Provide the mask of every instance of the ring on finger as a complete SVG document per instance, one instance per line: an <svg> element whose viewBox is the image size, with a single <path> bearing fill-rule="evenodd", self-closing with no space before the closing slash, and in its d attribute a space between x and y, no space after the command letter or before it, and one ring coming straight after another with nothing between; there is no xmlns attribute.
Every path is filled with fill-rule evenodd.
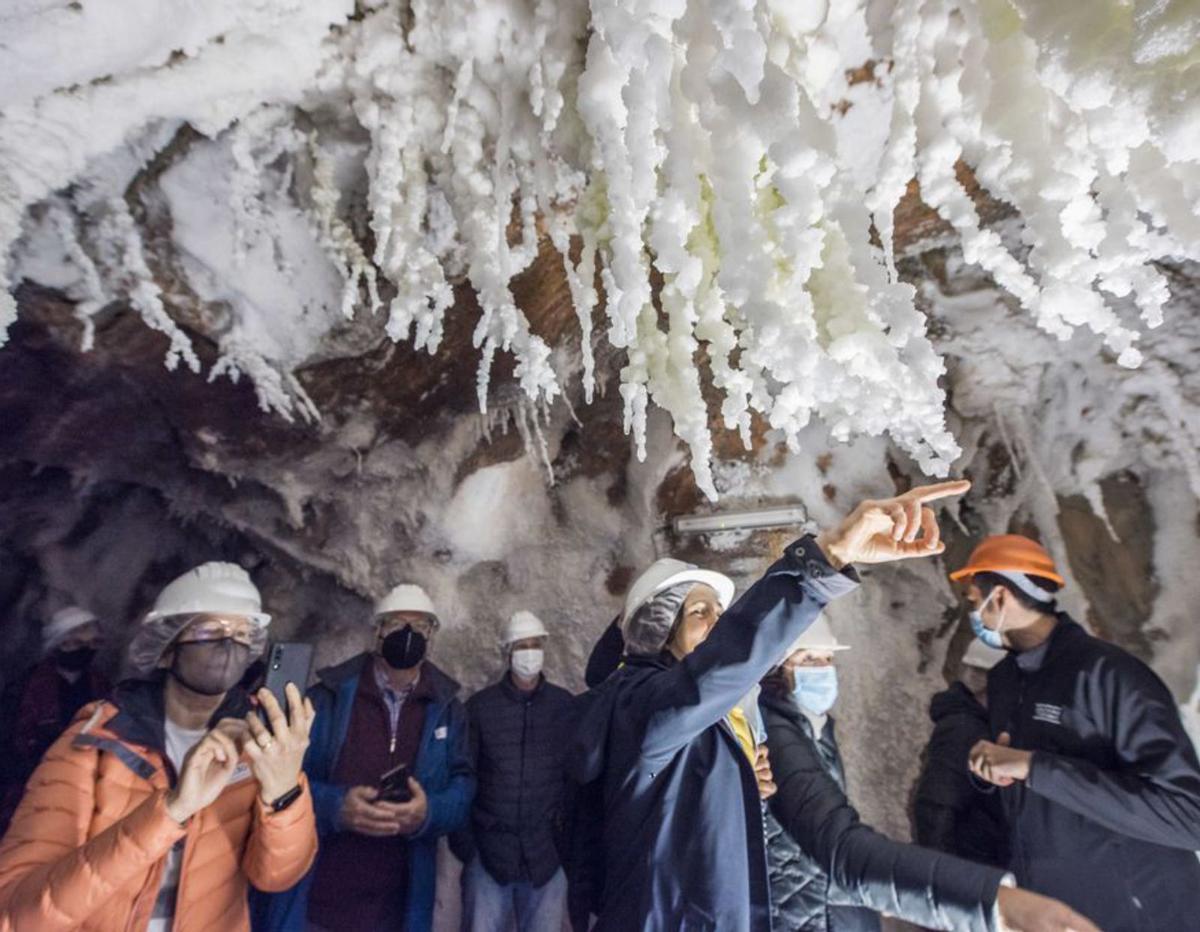
<svg viewBox="0 0 1200 932"><path fill-rule="evenodd" d="M268 736L263 736L261 735L256 738L257 742L262 750L268 750L274 743L274 739Z"/></svg>

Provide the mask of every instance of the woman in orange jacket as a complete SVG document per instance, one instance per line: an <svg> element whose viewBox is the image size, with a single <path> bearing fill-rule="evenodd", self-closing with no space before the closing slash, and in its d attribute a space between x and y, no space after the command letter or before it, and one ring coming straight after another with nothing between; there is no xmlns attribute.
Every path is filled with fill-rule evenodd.
<svg viewBox="0 0 1200 932"><path fill-rule="evenodd" d="M270 725L263 724L236 684L264 641L267 622L256 588L239 566L209 563L190 571L165 588L131 644L131 660L144 676L119 685L111 700L88 706L45 755L0 846L0 931L39 932L62 929L188 932L248 929L247 887L281 891L294 885L312 864L318 846L311 800L300 769L313 717L312 705L289 685L287 717L267 690L258 694Z"/></svg>

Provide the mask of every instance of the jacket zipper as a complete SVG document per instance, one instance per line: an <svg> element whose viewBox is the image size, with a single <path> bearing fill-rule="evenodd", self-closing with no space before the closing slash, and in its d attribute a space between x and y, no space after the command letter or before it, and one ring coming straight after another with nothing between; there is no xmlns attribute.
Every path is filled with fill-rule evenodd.
<svg viewBox="0 0 1200 932"><path fill-rule="evenodd" d="M525 768L527 749L528 718L531 700L524 700L523 705L523 720L520 752L521 756L518 796L518 839L520 858L525 875L531 877L526 859L526 854L520 832L520 827L524 824L523 815L524 802Z"/></svg>

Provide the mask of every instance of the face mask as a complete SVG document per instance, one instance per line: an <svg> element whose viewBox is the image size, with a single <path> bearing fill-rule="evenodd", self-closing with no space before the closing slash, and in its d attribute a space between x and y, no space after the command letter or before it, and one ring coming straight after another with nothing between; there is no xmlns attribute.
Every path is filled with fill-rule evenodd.
<svg viewBox="0 0 1200 932"><path fill-rule="evenodd" d="M425 658L428 642L425 636L408 626L389 633L383 640L380 654L393 669L406 670L415 667Z"/></svg>
<svg viewBox="0 0 1200 932"><path fill-rule="evenodd" d="M250 648L229 638L222 640L184 643L176 646L170 672L173 677L186 688L196 693L209 696L220 695L228 691L239 682L244 674L250 659Z"/></svg>
<svg viewBox="0 0 1200 932"><path fill-rule="evenodd" d="M984 624L982 617L982 611L996 591L994 591L986 597L977 610L969 612L970 623L975 636L987 646L997 649L1006 649L999 627L995 631Z"/></svg>
<svg viewBox="0 0 1200 932"><path fill-rule="evenodd" d="M824 715L832 708L836 701L838 693L838 685L836 668L832 666L824 667L798 667L793 671L794 681L793 694L800 708L815 715Z"/></svg>
<svg viewBox="0 0 1200 932"><path fill-rule="evenodd" d="M513 651L511 657L511 669L519 677L526 679L531 679L539 675L543 669L544 657L544 649L522 649Z"/></svg>
<svg viewBox="0 0 1200 932"><path fill-rule="evenodd" d="M69 672L81 672L90 666L96 654L96 649L89 647L83 647L68 651L59 649L55 654L55 662L58 667Z"/></svg>

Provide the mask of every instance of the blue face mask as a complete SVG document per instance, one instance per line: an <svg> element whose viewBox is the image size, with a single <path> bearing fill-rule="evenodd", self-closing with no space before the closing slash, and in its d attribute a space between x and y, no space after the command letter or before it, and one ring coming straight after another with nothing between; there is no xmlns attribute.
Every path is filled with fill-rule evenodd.
<svg viewBox="0 0 1200 932"><path fill-rule="evenodd" d="M801 709L815 715L824 715L832 708L836 701L838 693L838 684L836 670L832 665L823 667L798 667L793 670L794 680L793 695Z"/></svg>
<svg viewBox="0 0 1200 932"><path fill-rule="evenodd" d="M982 617L982 610L987 604L995 590L991 594L985 599L978 609L969 613L970 624L976 637L987 646L997 649L1007 649L999 630L990 629L984 623Z"/></svg>

